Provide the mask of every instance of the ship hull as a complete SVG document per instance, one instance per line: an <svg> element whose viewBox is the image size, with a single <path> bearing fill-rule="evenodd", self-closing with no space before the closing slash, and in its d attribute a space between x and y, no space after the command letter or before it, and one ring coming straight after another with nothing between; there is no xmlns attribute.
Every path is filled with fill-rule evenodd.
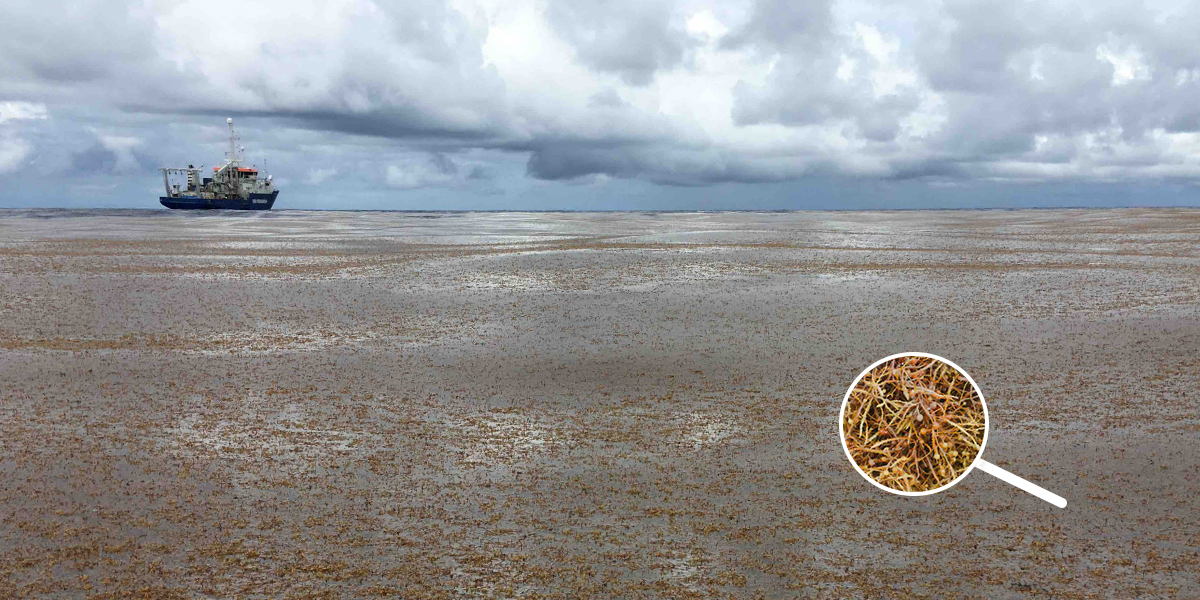
<svg viewBox="0 0 1200 600"><path fill-rule="evenodd" d="M268 194L250 194L247 199L237 198L210 199L195 197L160 197L160 203L169 209L186 210L270 210L273 206L279 191L275 190Z"/></svg>

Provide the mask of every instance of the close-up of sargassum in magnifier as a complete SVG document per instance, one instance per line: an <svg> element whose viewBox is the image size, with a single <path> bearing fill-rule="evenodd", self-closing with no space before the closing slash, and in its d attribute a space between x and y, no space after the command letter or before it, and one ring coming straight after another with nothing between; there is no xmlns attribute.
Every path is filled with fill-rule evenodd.
<svg viewBox="0 0 1200 600"><path fill-rule="evenodd" d="M981 450L986 424L983 404L975 387L961 372L945 362L923 356L906 356L882 363L863 376L851 392L844 410L842 426L847 450L854 461L863 472L880 484L899 491L914 492L933 490L949 484L967 469Z"/></svg>

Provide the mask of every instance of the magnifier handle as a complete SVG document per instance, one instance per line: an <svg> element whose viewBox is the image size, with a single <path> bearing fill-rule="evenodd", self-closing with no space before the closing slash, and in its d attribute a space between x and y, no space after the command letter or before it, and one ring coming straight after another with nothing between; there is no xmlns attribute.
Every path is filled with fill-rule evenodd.
<svg viewBox="0 0 1200 600"><path fill-rule="evenodd" d="M987 461L981 457L976 460L976 467L997 478L1060 508L1065 508L1067 504L1066 499L1051 492L1033 483Z"/></svg>

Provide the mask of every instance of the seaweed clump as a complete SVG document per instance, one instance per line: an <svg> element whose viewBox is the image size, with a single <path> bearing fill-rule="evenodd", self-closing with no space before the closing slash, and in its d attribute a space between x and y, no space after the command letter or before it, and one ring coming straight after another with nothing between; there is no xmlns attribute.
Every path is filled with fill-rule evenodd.
<svg viewBox="0 0 1200 600"><path fill-rule="evenodd" d="M881 364L865 374L851 392L844 410L842 426L847 450L860 469L880 484L899 491L914 492L933 490L950 483L967 469L981 450L986 424L983 404L976 389L962 373L945 362L923 356L904 356Z"/></svg>

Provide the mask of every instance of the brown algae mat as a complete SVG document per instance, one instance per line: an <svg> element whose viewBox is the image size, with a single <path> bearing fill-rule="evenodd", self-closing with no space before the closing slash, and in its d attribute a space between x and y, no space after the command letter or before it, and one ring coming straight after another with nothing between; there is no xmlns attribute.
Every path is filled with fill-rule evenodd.
<svg viewBox="0 0 1200 600"><path fill-rule="evenodd" d="M986 427L986 415L979 393L968 379L950 364L927 356L903 356L880 364L863 375L847 398L842 425L847 451L863 473L888 488L906 492L925 492L949 485L967 470L982 449Z"/></svg>
<svg viewBox="0 0 1200 600"><path fill-rule="evenodd" d="M285 599L1029 598L1198 598L1200 474L1200 209L765 213L409 213L0 210L0 599L218 598ZM947 491L915 498L888 493L863 480L841 447L839 416L849 382L876 359L912 349L952 358L984 391L991 426L984 457L1069 499L1064 511L989 476L969 474Z"/></svg>

